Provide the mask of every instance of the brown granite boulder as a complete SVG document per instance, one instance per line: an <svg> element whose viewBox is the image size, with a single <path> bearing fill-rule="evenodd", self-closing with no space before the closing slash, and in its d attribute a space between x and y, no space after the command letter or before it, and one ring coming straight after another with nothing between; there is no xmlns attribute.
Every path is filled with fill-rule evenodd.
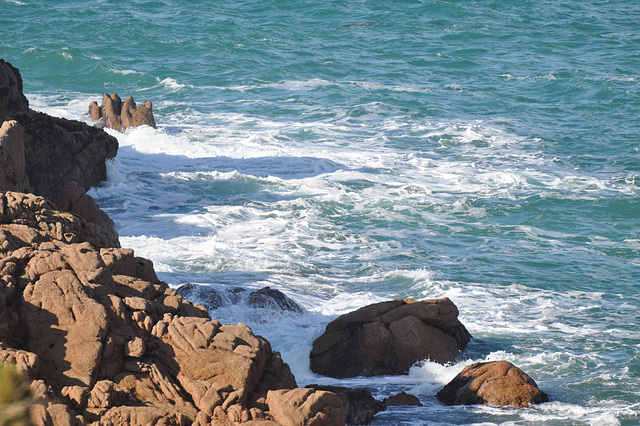
<svg viewBox="0 0 640 426"><path fill-rule="evenodd" d="M121 116L122 125L125 129L131 127L137 127L143 125L147 125L156 129L156 125L152 109L152 103L147 100L137 107L131 95L125 101L122 107Z"/></svg>
<svg viewBox="0 0 640 426"><path fill-rule="evenodd" d="M30 189L27 175L25 173L24 136L24 129L16 120L1 122L0 133L0 189L22 192L28 192Z"/></svg>
<svg viewBox="0 0 640 426"><path fill-rule="evenodd" d="M270 413L275 421L283 426L311 426L326 425L337 426L344 425L344 409L341 401L339 397L333 393L325 391L321 391L309 388L299 388L291 390L281 390L269 391L267 398Z"/></svg>
<svg viewBox="0 0 640 426"><path fill-rule="evenodd" d="M121 131L122 129L122 124L120 118L122 106L122 99L115 93L109 95L105 92L103 95L102 104L98 110L100 114L96 120L102 119L105 127ZM90 112L92 115L92 119L95 114L95 107L91 108L90 105Z"/></svg>
<svg viewBox="0 0 640 426"><path fill-rule="evenodd" d="M418 398L414 396L403 391L386 399L383 401L386 407L395 406L422 406L422 405Z"/></svg>
<svg viewBox="0 0 640 426"><path fill-rule="evenodd" d="M375 399L369 390L362 388L357 388L353 389L339 386L325 386L313 384L305 386L308 388L331 392L337 395L341 400L344 407L344 420L345 424L354 425L366 425L371 423L377 413L385 409L385 404Z"/></svg>
<svg viewBox="0 0 640 426"><path fill-rule="evenodd" d="M105 127L121 131L131 127L136 127L146 125L156 128L155 119L153 113L151 101L145 101L141 105L137 106L132 96L129 96L123 103L120 97L115 93L110 95L104 92L101 107L95 101L90 103L88 114L91 120L98 123L98 127Z"/></svg>
<svg viewBox="0 0 640 426"><path fill-rule="evenodd" d="M513 364L507 361L495 361L478 363L468 366L440 391L437 393L437 397L444 403L448 405L464 405L483 404L505 406L525 407L530 405L549 401L548 396L540 390L533 379Z"/></svg>
<svg viewBox="0 0 640 426"><path fill-rule="evenodd" d="M467 343L471 336L458 319L458 308L447 298L433 300L415 301L411 299L397 299L367 306L339 317L327 325L325 333L314 341L310 357L311 368L315 373L338 378L398 374L405 374L412 365L418 361L426 359L443 364L454 360Z"/></svg>

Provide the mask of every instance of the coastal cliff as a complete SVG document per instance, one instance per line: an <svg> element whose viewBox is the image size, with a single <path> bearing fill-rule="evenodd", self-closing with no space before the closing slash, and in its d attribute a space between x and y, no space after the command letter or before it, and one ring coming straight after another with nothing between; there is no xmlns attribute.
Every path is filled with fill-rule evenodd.
<svg viewBox="0 0 640 426"><path fill-rule="evenodd" d="M0 361L11 363L31 381L32 403L29 416L34 424L210 424L221 425L250 422L254 424L343 424L344 412L341 400L332 392L296 387L295 377L266 339L253 334L250 328L241 323L235 326L210 319L205 308L187 302L165 283L158 280L149 260L136 257L131 249L121 249L112 222L83 191L107 178L104 161L116 155L117 141L102 131L80 123L52 117L30 110L22 91L22 81L18 70L0 59L0 131L0 173L0 336Z"/></svg>

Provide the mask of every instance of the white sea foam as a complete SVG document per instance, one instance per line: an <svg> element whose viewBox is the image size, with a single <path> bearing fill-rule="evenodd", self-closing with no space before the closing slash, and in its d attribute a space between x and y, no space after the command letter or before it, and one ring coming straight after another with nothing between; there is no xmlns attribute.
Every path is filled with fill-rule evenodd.
<svg viewBox="0 0 640 426"><path fill-rule="evenodd" d="M187 87L193 87L191 86L180 83L175 79L170 77L166 78L161 80L157 79L159 83L160 84L169 89L176 90L178 90Z"/></svg>
<svg viewBox="0 0 640 426"><path fill-rule="evenodd" d="M109 71L107 72L111 72L113 73L122 75L126 75L143 74L143 73L138 71L126 69L122 70L118 69L114 69L112 68L107 70Z"/></svg>
<svg viewBox="0 0 640 426"><path fill-rule="evenodd" d="M106 209L117 218L122 244L153 260L160 276L175 286L189 281L212 285L280 288L308 311L293 322L290 317L243 307L221 309L211 314L224 321L249 323L255 331L267 337L289 363L300 384L315 382L371 387L383 398L402 389L415 394L434 410L433 395L465 366L475 361L507 359L533 376L541 387L558 391L557 379L575 386L607 386L620 380L632 381L624 367L608 367L611 355L579 348L586 343L638 338L636 331L613 317L602 316L597 322L583 320L615 305L617 310L634 309L597 292L551 291L517 284L505 285L449 281L417 256L418 268L388 268L383 262L391 256L414 258L403 244L409 231L396 226L379 226L366 223L403 224L413 221L423 238L438 237L437 226L446 226L449 232L466 232L466 220L482 221L492 213L476 200L480 197L514 200L547 190L554 198L595 196L612 191L638 193L635 180L612 180L567 169L537 153L538 140L522 138L481 122L407 125L400 119L384 122L389 132L416 131L424 140L438 141L432 150L418 154L399 151L385 141L362 139L362 146L354 147L336 143L342 132L354 130L342 123L294 123L230 113L193 115L189 125L166 119L167 126L156 130L145 126L122 133L106 130L121 142L117 159L107 164L109 183L90 192L99 200L122 200ZM420 298L449 297L459 307L461 320L475 337L465 358L447 367L425 361L413 367L407 376L338 380L320 377L309 370L308 355L312 343L332 318L367 305L398 296ZM628 415L623 404L606 407L555 402L512 414L523 421L550 421L567 418L577 422L614 424L620 415ZM576 233L518 224L504 228L524 244L556 247L560 254L568 241L582 237ZM31 104L64 117L84 113L89 97L72 100L32 97ZM621 243L596 235L589 237L589 246L601 248L624 247L633 250L640 244L635 237ZM310 126L323 137L316 143L303 143L288 135ZM507 335L513 343L506 348L493 347ZM349 221L364 221L356 233L349 229ZM478 407L478 414L486 413L495 408ZM456 153L440 156L438 148ZM595 371L573 379L579 371Z"/></svg>

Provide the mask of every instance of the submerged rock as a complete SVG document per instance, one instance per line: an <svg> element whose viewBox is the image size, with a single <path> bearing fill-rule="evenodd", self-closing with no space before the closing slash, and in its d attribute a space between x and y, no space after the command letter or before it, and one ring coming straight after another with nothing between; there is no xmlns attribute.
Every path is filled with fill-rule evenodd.
<svg viewBox="0 0 640 426"><path fill-rule="evenodd" d="M452 362L466 345L471 336L458 319L458 308L447 298L419 301L398 299L366 306L355 311L341 316L327 325L325 333L315 340L310 356L311 368L316 373L337 378L397 374L405 374L415 362L426 359L440 363Z"/></svg>
<svg viewBox="0 0 640 426"><path fill-rule="evenodd" d="M262 308L279 309L285 311L289 311L300 314L304 312L301 306L287 296L282 292L276 289L272 289L268 286L256 291L252 292L249 297L248 302L249 305Z"/></svg>
<svg viewBox="0 0 640 426"><path fill-rule="evenodd" d="M246 289L241 287L227 288L219 288L217 289L207 285L190 284L181 285L176 291L185 298L199 302L209 310L214 310L224 306L237 305L243 304L255 308L260 308L301 314L305 311L300 305L279 290L266 287L256 291L250 292Z"/></svg>
<svg viewBox="0 0 640 426"><path fill-rule="evenodd" d="M540 390L533 379L513 364L507 361L495 361L478 363L468 366L440 391L437 393L437 397L444 403L448 405L463 405L484 404L504 406L526 407L530 405L549 401L548 396Z"/></svg>
<svg viewBox="0 0 640 426"><path fill-rule="evenodd" d="M145 101L141 105L137 106L132 96L129 96L123 103L120 97L115 93L109 95L104 92L102 100L102 105L98 106L97 102L91 102L88 113L89 117L95 122L99 122L102 126L120 131L123 131L128 128L146 125L156 128L155 119L153 113L151 101Z"/></svg>

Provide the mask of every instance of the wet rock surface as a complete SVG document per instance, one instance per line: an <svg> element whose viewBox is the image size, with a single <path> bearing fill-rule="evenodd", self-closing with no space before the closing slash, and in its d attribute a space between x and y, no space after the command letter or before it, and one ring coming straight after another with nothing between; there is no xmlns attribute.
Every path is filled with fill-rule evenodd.
<svg viewBox="0 0 640 426"><path fill-rule="evenodd" d="M373 421L376 414L386 408L385 404L375 399L372 395L370 391L364 388L357 388L353 389L339 386L327 386L312 384L305 387L319 390L328 391L336 394L342 401L344 408L344 418L345 424L354 425L364 425L369 424Z"/></svg>
<svg viewBox="0 0 640 426"><path fill-rule="evenodd" d="M120 131L124 131L129 128L145 125L156 128L155 118L153 114L152 103L148 100L138 106L131 95L123 102L118 94L112 93L111 95L103 93L102 103L99 107L96 101L92 102L89 106L88 115L99 127L105 127Z"/></svg>
<svg viewBox="0 0 640 426"><path fill-rule="evenodd" d="M184 284L175 290L186 299L199 302L209 310L214 310L222 307L234 305L242 305L253 308L259 308L291 313L296 314L301 314L305 311L299 304L279 290L268 287L253 291L242 287L223 288L210 285Z"/></svg>
<svg viewBox="0 0 640 426"><path fill-rule="evenodd" d="M485 404L491 405L523 407L549 401L548 396L540 390L533 379L513 364L507 361L495 361L478 363L468 366L439 392L437 396L442 402L448 405L462 405Z"/></svg>
<svg viewBox="0 0 640 426"><path fill-rule="evenodd" d="M414 396L403 391L388 398L383 401L386 407L395 406L422 406L422 405L418 398Z"/></svg>
<svg viewBox="0 0 640 426"><path fill-rule="evenodd" d="M458 319L458 309L448 298L432 300L416 301L409 299L397 299L367 306L339 317L327 325L325 333L314 341L310 357L312 372L336 378L397 374L405 374L415 362L426 359L440 363L452 362L466 345L471 336Z"/></svg>

